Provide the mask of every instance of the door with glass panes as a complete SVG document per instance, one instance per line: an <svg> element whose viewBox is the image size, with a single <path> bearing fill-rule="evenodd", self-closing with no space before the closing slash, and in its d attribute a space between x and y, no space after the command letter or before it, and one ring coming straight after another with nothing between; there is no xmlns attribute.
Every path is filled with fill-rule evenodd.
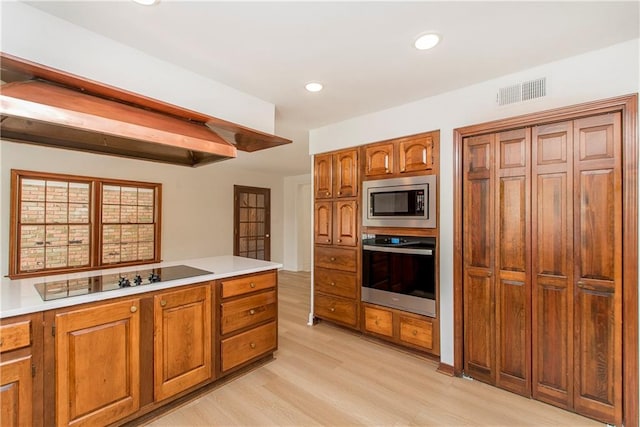
<svg viewBox="0 0 640 427"><path fill-rule="evenodd" d="M234 185L234 255L239 256L263 260L270 260L270 189L266 188L249 187Z"/></svg>

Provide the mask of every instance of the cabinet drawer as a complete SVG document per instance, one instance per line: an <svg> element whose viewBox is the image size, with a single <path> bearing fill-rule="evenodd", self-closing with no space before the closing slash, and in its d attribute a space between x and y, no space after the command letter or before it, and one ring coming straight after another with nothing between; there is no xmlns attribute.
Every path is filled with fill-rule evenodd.
<svg viewBox="0 0 640 427"><path fill-rule="evenodd" d="M225 339L221 341L221 359L222 371L226 371L252 359L258 357L276 349L277 343L277 329L276 322L272 322L267 324L229 338Z"/></svg>
<svg viewBox="0 0 640 427"><path fill-rule="evenodd" d="M315 265L318 267L346 271L355 273L357 264L357 252L353 249L349 249L325 247L321 247L317 246L315 250Z"/></svg>
<svg viewBox="0 0 640 427"><path fill-rule="evenodd" d="M277 314L277 298L275 290L227 302L221 304L221 334L226 334L268 320L275 319Z"/></svg>
<svg viewBox="0 0 640 427"><path fill-rule="evenodd" d="M3 352L30 346L31 342L31 320L26 320L24 321L0 326L0 352Z"/></svg>
<svg viewBox="0 0 640 427"><path fill-rule="evenodd" d="M315 314L322 318L332 320L352 326L357 326L357 303L356 301L320 294L316 294L314 297L314 310Z"/></svg>
<svg viewBox="0 0 640 427"><path fill-rule="evenodd" d="M391 337L393 336L393 313L390 311L364 306L365 322L365 328L367 331L386 336Z"/></svg>
<svg viewBox="0 0 640 427"><path fill-rule="evenodd" d="M429 350L433 349L433 326L432 322L403 316L400 316L400 340Z"/></svg>
<svg viewBox="0 0 640 427"><path fill-rule="evenodd" d="M221 286L222 298L226 298L249 293L256 291L275 287L277 282L276 271L271 271L266 273L247 276L236 278L225 279L221 280Z"/></svg>
<svg viewBox="0 0 640 427"><path fill-rule="evenodd" d="M319 292L349 298L357 298L357 286L356 274L343 272L332 270L328 270L317 268L315 271L314 278L315 282L314 289Z"/></svg>

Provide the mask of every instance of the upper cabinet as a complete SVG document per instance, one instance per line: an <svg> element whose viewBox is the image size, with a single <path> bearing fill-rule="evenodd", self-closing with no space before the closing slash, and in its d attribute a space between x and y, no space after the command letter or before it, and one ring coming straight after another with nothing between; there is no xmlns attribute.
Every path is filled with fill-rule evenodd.
<svg viewBox="0 0 640 427"><path fill-rule="evenodd" d="M437 157L439 150L439 130L388 141L366 145L362 149L364 158L363 171L365 179L373 179L397 177L422 173L429 171L437 172Z"/></svg>
<svg viewBox="0 0 640 427"><path fill-rule="evenodd" d="M316 155L314 161L315 199L324 199L350 197L356 197L358 194L358 149L349 149L330 154L324 154Z"/></svg>

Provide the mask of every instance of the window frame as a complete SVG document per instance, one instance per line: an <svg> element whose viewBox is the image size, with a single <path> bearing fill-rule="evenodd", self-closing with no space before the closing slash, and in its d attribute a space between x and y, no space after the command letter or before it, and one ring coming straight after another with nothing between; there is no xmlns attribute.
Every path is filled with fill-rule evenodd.
<svg viewBox="0 0 640 427"><path fill-rule="evenodd" d="M106 269L121 267L156 263L161 261L162 199L162 184L156 183L116 179L22 170L11 169L9 264L9 278L23 278ZM20 271L21 251L20 235L22 198L21 188L23 179L87 183L89 187L89 265L78 267L67 266L58 268L52 268L30 271ZM108 263L103 263L103 239L102 232L104 224L102 220L103 202L102 188L109 185L124 187L131 187L154 190L153 214L154 238L153 248L154 252L153 259Z"/></svg>

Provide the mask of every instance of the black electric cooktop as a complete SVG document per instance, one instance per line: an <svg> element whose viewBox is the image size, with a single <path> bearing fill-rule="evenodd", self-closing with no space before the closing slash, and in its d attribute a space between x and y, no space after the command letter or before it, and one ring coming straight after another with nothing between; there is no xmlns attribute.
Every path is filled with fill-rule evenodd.
<svg viewBox="0 0 640 427"><path fill-rule="evenodd" d="M145 269L123 273L118 273L108 274L77 279L47 281L40 283L34 284L42 299L46 301L124 288L142 286L154 283L187 278L203 275L212 274L212 272L184 265L173 266Z"/></svg>

